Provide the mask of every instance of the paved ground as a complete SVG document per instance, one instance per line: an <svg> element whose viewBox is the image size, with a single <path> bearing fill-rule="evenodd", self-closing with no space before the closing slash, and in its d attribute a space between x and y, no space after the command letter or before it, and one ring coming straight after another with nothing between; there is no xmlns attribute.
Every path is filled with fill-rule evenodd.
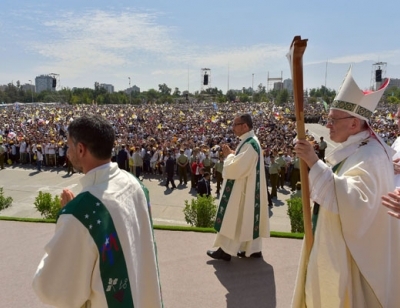
<svg viewBox="0 0 400 308"><path fill-rule="evenodd" d="M263 240L263 259L244 259L234 258L229 262L212 260L205 253L212 243L215 235L191 232L161 231L156 229L155 236L157 241L161 283L165 308L214 308L275 307L286 308L290 306L302 240L270 238ZM11 308L33 308L46 307L38 300L31 287L32 278L43 255L43 248L54 232L54 224L28 223L4 221L0 221L0 241L4 247L0 251L0 270L2 279L0 279L0 307Z"/></svg>
<svg viewBox="0 0 400 308"><path fill-rule="evenodd" d="M263 240L263 260L233 258L230 263L211 260L205 254L206 250L211 248L215 235L190 232L176 232L155 230L159 252L160 274L166 308L184 308L255 307L290 307L299 254L302 241L296 240L271 238ZM31 279L43 253L43 248L54 232L54 224L23 223L0 221L0 241L4 247L0 251L0 271L2 275L0 282L0 307L44 307L36 298L31 288ZM76 174L67 177L65 169L38 173L32 168L8 167L0 172L0 187L4 187L5 196L12 196L14 200L12 207L1 212L1 216L30 217L41 217L32 204L39 191L59 194L65 186L77 193L81 190L78 180L82 175ZM194 197L188 187L180 187L174 191L166 190L158 178L145 178L144 182L151 192L152 211L155 224L186 225L183 213L184 201ZM289 198L289 191L282 190L278 194L278 200L274 200L274 207L270 213L271 231L290 231L290 222L286 212L287 208L284 200ZM329 141L326 128L313 124L306 126L318 138L322 135ZM328 142L328 153L335 145Z"/></svg>

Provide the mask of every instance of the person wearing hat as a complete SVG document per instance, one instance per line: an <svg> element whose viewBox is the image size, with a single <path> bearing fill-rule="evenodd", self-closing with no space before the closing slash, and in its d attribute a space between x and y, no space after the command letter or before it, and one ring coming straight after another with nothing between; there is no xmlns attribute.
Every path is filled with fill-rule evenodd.
<svg viewBox="0 0 400 308"><path fill-rule="evenodd" d="M64 142L60 141L58 144L58 158L56 158L58 168L59 167L63 167L65 163L66 147L64 144Z"/></svg>
<svg viewBox="0 0 400 308"><path fill-rule="evenodd" d="M183 181L186 186L187 184L187 166L189 163L189 158L184 154L184 150L182 147L180 150L180 153L176 160L178 166L179 184L180 185L181 185Z"/></svg>
<svg viewBox="0 0 400 308"><path fill-rule="evenodd" d="M139 145L135 149L135 151L132 157L133 159L133 164L135 167L135 173L134 173L137 178L140 178L141 173L142 175L143 165L143 160L141 155L140 154L141 149Z"/></svg>
<svg viewBox="0 0 400 308"><path fill-rule="evenodd" d="M216 251L208 250L207 255L214 259L230 261L232 255L242 258L262 258L262 238L269 238L269 223L267 193L267 188L265 177L264 161L262 155L262 149L253 129L253 120L250 114L240 114L233 119L232 128L235 135L240 138L240 142L234 152L227 143L222 145L222 151L225 158L223 172L224 182L216 219L214 226L217 232L213 247L217 247Z"/></svg>
<svg viewBox="0 0 400 308"><path fill-rule="evenodd" d="M279 184L279 177L280 171L281 169L280 164L275 161L275 157L272 155L271 154L270 159L269 171L271 186L271 198L277 198L277 191Z"/></svg>
<svg viewBox="0 0 400 308"><path fill-rule="evenodd" d="M202 162L204 166L205 172L211 173L212 161L210 157L209 156L209 151L205 150L207 151L204 151L204 154L205 156Z"/></svg>
<svg viewBox="0 0 400 308"><path fill-rule="evenodd" d="M275 162L279 164L280 168L279 174L279 178L278 187L280 186L284 190L285 176L287 168L287 165L283 155L284 154L283 151L279 151L278 154L279 155L276 159Z"/></svg>
<svg viewBox="0 0 400 308"><path fill-rule="evenodd" d="M217 188L216 194L220 194L220 189L223 182L223 178L222 176L224 163L224 159L222 153L221 154L219 157L219 161L217 163L216 162L214 167L215 171L215 175Z"/></svg>
<svg viewBox="0 0 400 308"><path fill-rule="evenodd" d="M369 125L369 120L389 82L387 78L377 91L363 92L353 80L350 69L330 108L327 121L330 139L340 145L325 158L326 163L319 159L311 144L305 140L298 140L295 147L298 156L309 166L310 196L315 203L313 211L314 242L308 258L304 244L293 300L293 307L375 307L398 307L400 300L398 288L400 284L400 223L387 214L385 209L381 204L381 196L394 189L394 175L392 162L393 150L382 141Z"/></svg>
<svg viewBox="0 0 400 308"><path fill-rule="evenodd" d="M37 171L40 172L41 172L41 169L43 161L43 154L41 145L38 145L36 148L36 159Z"/></svg>

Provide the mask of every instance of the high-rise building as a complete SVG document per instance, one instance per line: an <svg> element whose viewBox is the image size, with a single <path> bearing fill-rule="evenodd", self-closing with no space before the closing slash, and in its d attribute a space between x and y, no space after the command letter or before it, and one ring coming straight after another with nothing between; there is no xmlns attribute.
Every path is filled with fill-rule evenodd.
<svg viewBox="0 0 400 308"><path fill-rule="evenodd" d="M104 83L100 83L98 86L101 88L106 89L107 92L110 93L114 93L114 86L112 84Z"/></svg>
<svg viewBox="0 0 400 308"><path fill-rule="evenodd" d="M140 93L140 88L135 85L131 87L126 89L125 92L128 95L132 93L136 93L134 92Z"/></svg>
<svg viewBox="0 0 400 308"><path fill-rule="evenodd" d="M35 78L35 83L36 93L39 93L43 91L55 91L57 82L55 78L51 76L47 75L40 75Z"/></svg>
<svg viewBox="0 0 400 308"><path fill-rule="evenodd" d="M23 85L21 85L21 89L26 92L26 91L30 91L35 92L35 85L29 84L31 83L27 83Z"/></svg>
<svg viewBox="0 0 400 308"><path fill-rule="evenodd" d="M283 82L283 89L286 89L289 93L290 95L293 91L293 83L292 79L285 79Z"/></svg>

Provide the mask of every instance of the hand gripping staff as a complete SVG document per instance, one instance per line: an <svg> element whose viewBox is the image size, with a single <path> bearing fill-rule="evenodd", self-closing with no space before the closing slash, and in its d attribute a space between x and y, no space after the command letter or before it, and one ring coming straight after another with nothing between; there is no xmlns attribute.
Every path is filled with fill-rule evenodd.
<svg viewBox="0 0 400 308"><path fill-rule="evenodd" d="M303 67L302 58L307 45L307 39L301 39L301 36L295 36L291 44L289 53L287 55L288 61L289 59L292 74L295 109L297 132L297 139L306 139L304 117L304 111L303 100L304 96L303 91ZM313 244L313 236L311 222L311 214L309 190L308 168L304 160L300 159L300 173L302 189L302 199L303 215L305 238L305 243L307 250L307 260Z"/></svg>

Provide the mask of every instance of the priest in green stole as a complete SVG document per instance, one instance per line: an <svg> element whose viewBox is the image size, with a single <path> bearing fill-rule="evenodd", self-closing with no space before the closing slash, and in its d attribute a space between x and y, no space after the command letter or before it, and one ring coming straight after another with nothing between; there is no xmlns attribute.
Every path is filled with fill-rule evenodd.
<svg viewBox="0 0 400 308"><path fill-rule="evenodd" d="M254 133L252 119L249 114L243 114L238 116L233 120L232 129L235 135L241 139L235 151L231 150L227 144L222 145L222 151L225 158L223 170L223 178L226 179L223 186L218 210L214 228L218 231L214 244L218 249L214 251L206 251L211 258L229 261L232 255L240 257L262 257L262 238L269 237L269 218L267 196L267 188L265 180L265 174L264 163L261 146L258 140Z"/></svg>
<svg viewBox="0 0 400 308"><path fill-rule="evenodd" d="M126 171L119 169L117 164L111 162L111 153L114 141L114 131L109 122L99 116L84 116L73 121L68 128L68 157L75 169L86 174L81 179L82 192L75 197L70 190L65 189L61 196L61 209L57 221L55 233L45 248L46 253L40 264L34 277L33 286L35 292L44 303L58 307L126 307L145 308L152 307L159 308L163 307L156 253L149 203L149 195L147 190L138 179Z"/></svg>

